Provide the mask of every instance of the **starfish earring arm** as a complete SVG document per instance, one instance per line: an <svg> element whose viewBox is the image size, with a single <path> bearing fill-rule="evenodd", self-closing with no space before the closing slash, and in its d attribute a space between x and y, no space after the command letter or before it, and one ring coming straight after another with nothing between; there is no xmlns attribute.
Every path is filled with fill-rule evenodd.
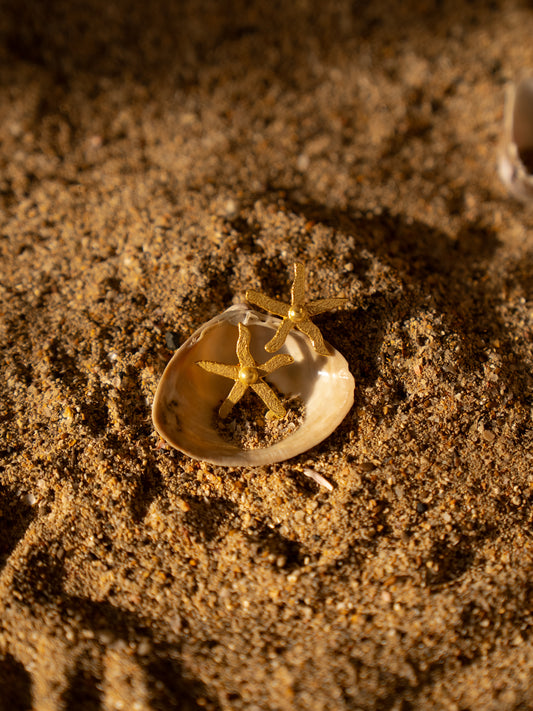
<svg viewBox="0 0 533 711"><path fill-rule="evenodd" d="M294 264L294 280L291 289L291 305L295 305L302 306L305 302L305 266L301 263L298 262Z"/></svg>
<svg viewBox="0 0 533 711"><path fill-rule="evenodd" d="M280 419L284 417L287 412L271 388L263 381L258 381L258 382L250 386L254 391L274 414L274 415Z"/></svg>
<svg viewBox="0 0 533 711"><path fill-rule="evenodd" d="M309 316L314 316L329 310L343 306L348 303L349 299L343 298L324 298L326 299L321 299L308 303L306 306Z"/></svg>
<svg viewBox="0 0 533 711"><path fill-rule="evenodd" d="M290 306L276 299L271 298L255 290L248 290L246 293L246 299L251 303L275 315L282 317L287 317Z"/></svg>
<svg viewBox="0 0 533 711"><path fill-rule="evenodd" d="M230 412L233 407L244 395L248 387L252 388L265 404L277 417L285 416L285 410L273 391L266 382L261 379L278 368L293 362L293 357L288 354L280 354L269 359L266 363L258 365L251 354L249 348L251 340L251 332L244 324L238 323L238 329L239 333L236 346L236 352L239 359L239 365L222 364L214 361L198 361L197 365L209 372L231 379L235 381L228 395L219 408L219 416L224 419Z"/></svg>
<svg viewBox="0 0 533 711"><path fill-rule="evenodd" d="M304 322L297 324L297 328L309 337L312 343L314 350L321 355L330 357L331 353L325 343L319 328L308 319Z"/></svg>
<svg viewBox="0 0 533 711"><path fill-rule="evenodd" d="M278 354L270 359L259 367L259 370L262 371L262 374L266 374L270 373L279 368L290 364L294 362L294 358L288 354Z"/></svg>
<svg viewBox="0 0 533 711"><path fill-rule="evenodd" d="M219 408L219 416L223 419L227 416L235 404L242 398L246 391L248 386L240 381L238 379L234 384L230 392Z"/></svg>
<svg viewBox="0 0 533 711"><path fill-rule="evenodd" d="M305 302L305 266L298 261L294 265L294 279L291 288L291 303L287 304L268 297L256 291L251 290L246 293L247 300L273 314L283 317L283 321L279 326L274 336L265 346L265 350L272 353L280 349L292 328L296 328L307 335L311 339L314 349L321 355L331 355L317 326L313 324L310 318L325 311L345 305L348 300L341 298L320 299L313 302Z"/></svg>
<svg viewBox="0 0 533 711"><path fill-rule="evenodd" d="M249 345L250 347L251 335L250 330L240 323L238 325L239 334L236 346L236 352L240 366L248 366L255 367L255 362L250 352Z"/></svg>
<svg viewBox="0 0 533 711"><path fill-rule="evenodd" d="M229 365L211 361L197 361L197 365L207 371L228 378L236 380L238 378L239 370L239 365Z"/></svg>
<svg viewBox="0 0 533 711"><path fill-rule="evenodd" d="M294 325L292 323L289 318L285 318L280 325L277 330L274 336L265 346L265 350L270 353L277 351L283 345L288 334Z"/></svg>

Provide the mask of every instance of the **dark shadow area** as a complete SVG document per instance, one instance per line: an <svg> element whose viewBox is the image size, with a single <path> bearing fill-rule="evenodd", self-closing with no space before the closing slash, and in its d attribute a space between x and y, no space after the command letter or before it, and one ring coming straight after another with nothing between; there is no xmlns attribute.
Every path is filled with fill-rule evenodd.
<svg viewBox="0 0 533 711"><path fill-rule="evenodd" d="M32 707L31 678L29 674L24 668L22 664L9 654L0 657L0 708L10 711L31 711Z"/></svg>
<svg viewBox="0 0 533 711"><path fill-rule="evenodd" d="M14 574L12 582L13 589L17 591L28 607L34 605L52 608L57 605L62 614L62 619L79 621L82 626L98 632L111 630L115 638L130 641L139 633L145 636L151 636L152 621L143 619L130 612L123 611L108 602L96 602L72 595L65 594L64 588L65 570L63 561L47 551L37 550L27 560L24 568Z"/></svg>
<svg viewBox="0 0 533 711"><path fill-rule="evenodd" d="M15 376L19 382L23 383L26 387L30 386L33 382L33 374L31 366L27 362L21 358L19 354L14 354L12 357L13 368L15 372Z"/></svg>
<svg viewBox="0 0 533 711"><path fill-rule="evenodd" d="M4 566L9 556L16 545L23 537L29 525L35 516L34 508L29 505L18 495L6 487L0 484L0 571Z"/></svg>
<svg viewBox="0 0 533 711"><path fill-rule="evenodd" d="M263 66L268 61L288 83L297 66L308 63L310 48L326 57L344 43L348 52L361 38L373 42L385 42L393 48L396 41L405 41L405 35L446 37L459 22L466 30L488 23L495 22L501 9L501 2L486 3L481 0L466 3L455 0L421 3L414 0L402 4L398 12L390 13L387 2L366 3L359 0L339 7L315 0L304 4L235 0L220 3L215 0L185 0L178 2L163 0L141 3L124 0L108 3L98 0L53 0L43 3L38 0L8 0L3 3L0 37L12 60L21 60L51 70L57 83L76 81L81 73L98 78L128 76L143 82L178 82L185 86L197 83L199 68L212 66L223 59L240 65L240 69ZM294 62L287 62L287 37L291 37L290 51ZM273 56L271 48L279 50Z"/></svg>
<svg viewBox="0 0 533 711"><path fill-rule="evenodd" d="M475 550L476 543L480 546L489 534L481 533L477 539L469 540L463 537L456 541L445 540L447 539L436 541L433 545L429 558L433 564L431 569L426 568L426 583L433 588L452 582L462 576L472 565L475 557L476 549Z"/></svg>
<svg viewBox="0 0 533 711"><path fill-rule="evenodd" d="M349 362L350 370L357 384L355 396L365 387L370 386L375 382L379 374L380 368L378 356L388 324L400 318L403 312L402 307L398 302L394 303L388 294L378 293L373 294L366 308L355 310L346 310L335 312L334 317L330 314L320 317L315 320L327 341L334 342L336 349L340 351ZM360 352L363 348L366 355L362 358Z"/></svg>
<svg viewBox="0 0 533 711"><path fill-rule="evenodd" d="M507 271L508 275L506 281L506 285L510 291L518 289L522 292L523 298L529 301L533 300L533 250L528 250L522 257L511 262ZM533 332L530 336L533 341Z"/></svg>
<svg viewBox="0 0 533 711"><path fill-rule="evenodd" d="M495 233L485 228L472 226L452 239L446 234L424 223L405 220L402 216L384 212L379 215L353 215L346 211L335 210L310 201L305 203L286 197L286 206L296 214L357 238L358 244L353 253L354 277L362 283L363 289L368 281L364 261L360 260L358 253L362 248L371 251L385 264L393 269L405 286L402 295L395 298L386 293L374 293L361 304L362 308L354 312L342 311L335 315L335 333L325 317L316 320L327 339L334 336L336 347L348 356L351 371L359 382L371 384L378 376L377 353L388 323L405 320L431 308L444 317L447 327L460 338L460 346L454 354L459 366L467 372L479 370L487 358L486 350L493 340L499 340L502 359L500 379L520 403L529 404L532 375L516 350L513 339L497 308L501 300L501 284L495 284L487 275L499 243Z"/></svg>
<svg viewBox="0 0 533 711"><path fill-rule="evenodd" d="M98 77L117 77L127 73L142 81L159 73L165 66L175 74L181 71L183 78L194 79L192 68L199 57L206 57L226 33L227 21L221 6L214 2L204 2L204 13L192 3L155 0L149 4L128 2L123 0L110 4L97 0L81 1L55 0L43 4L35 0L28 0L21 2L4 2L3 32L6 46L13 57L50 70L59 83L67 83L80 72Z"/></svg>
<svg viewBox="0 0 533 711"><path fill-rule="evenodd" d="M248 254L260 254L264 252L264 249L258 241L261 231L261 226L258 224L251 224L242 217L238 216L227 220L229 230L234 234L236 233L236 239L237 249L241 252Z"/></svg>
<svg viewBox="0 0 533 711"><path fill-rule="evenodd" d="M219 707L218 703L211 698L205 686L201 681L188 678L181 664L169 654L170 650L164 647L159 647L154 650L155 654L146 667L150 692L150 702L154 711L198 711L203 708L212 711L216 711Z"/></svg>
<svg viewBox="0 0 533 711"><path fill-rule="evenodd" d="M17 569L14 573L12 580L13 589L22 597L28 607L34 603L47 605L60 604L63 596L64 565L62 561L45 550L34 549L27 559L23 568Z"/></svg>
<svg viewBox="0 0 533 711"><path fill-rule="evenodd" d="M52 379L59 382L67 389L72 392L76 392L77 388L85 388L87 384L87 376L79 369L77 359L74 354L67 352L64 340L60 337L55 337L50 339L47 350L49 369L49 374Z"/></svg>
<svg viewBox="0 0 533 711"><path fill-rule="evenodd" d="M102 708L102 696L100 678L88 666L85 659L81 659L73 676L68 681L68 686L63 698L63 702L65 711L100 711Z"/></svg>
<svg viewBox="0 0 533 711"><path fill-rule="evenodd" d="M187 530L191 536L193 538L209 542L215 540L220 534L220 529L232 519L235 517L236 507L231 501L221 498L212 497L206 500L200 497L184 496L183 498L189 507L189 509L185 515L185 522Z"/></svg>
<svg viewBox="0 0 533 711"><path fill-rule="evenodd" d="M92 387L91 395L90 399L86 397L82 399L78 399L80 412L82 416L82 422L89 432L91 436L96 437L103 435L108 430L109 422L109 413L108 408L105 402L105 396L99 383L94 383Z"/></svg>
<svg viewBox="0 0 533 711"><path fill-rule="evenodd" d="M122 640L134 648L140 639L149 640L151 648L151 655L138 657L137 661L147 674L147 683L154 709L158 711L209 709L216 711L219 707L203 683L189 675L179 660L180 646L160 642L164 625L159 626L157 621L120 608L108 602L95 602L78 596L66 594L63 588L64 566L50 555L41 551L31 557L23 571L14 577L13 586L24 598L26 605L51 611L77 628L91 630L97 639L104 633L110 637L110 642ZM65 711L99 711L102 707L101 683L101 658L106 649L102 646L99 652L80 656L64 697ZM2 688L3 668L7 670L5 677L9 689L18 694L17 698L29 698L29 682L25 682L25 673L21 666L8 656L7 661L0 659L0 692ZM24 711L31 708L31 704L25 705L13 706L13 711Z"/></svg>
<svg viewBox="0 0 533 711"><path fill-rule="evenodd" d="M402 711L414 711L415 707L411 702L416 692L411 681L397 674L389 673L375 666L369 665L367 661L356 657L349 660L353 668L358 683L356 692L350 694L347 700L356 708L372 709L372 711L392 711L398 709ZM380 690L377 696L374 690L374 686Z"/></svg>
<svg viewBox="0 0 533 711"><path fill-rule="evenodd" d="M234 293L231 288L231 283L234 277L234 260L231 252L223 262L219 257L218 263L214 264L210 256L206 258L201 265L201 270L207 279L207 283L204 290L204 298L208 299L210 303L218 307L222 312L233 304Z"/></svg>
<svg viewBox="0 0 533 711"><path fill-rule="evenodd" d="M292 271L281 257L276 255L275 257L263 258L258 261L256 267L261 284L259 290L271 297L280 298L284 300L290 298L290 292L291 286L294 276Z"/></svg>
<svg viewBox="0 0 533 711"><path fill-rule="evenodd" d="M272 565L288 572L300 567L304 564L304 559L306 554L304 548L300 542L288 538L282 535L277 531L265 525L261 527L252 534L247 535L248 540L255 548L255 555L259 561L262 555L265 551L269 554L276 557Z"/></svg>
<svg viewBox="0 0 533 711"><path fill-rule="evenodd" d="M496 516L503 521L509 519L513 521L514 525L519 526L528 536L532 536L533 526L533 491L523 492L521 499L521 504L518 506L514 504L508 493L501 493L494 498L495 510ZM519 437L524 435L531 429L531 424L521 423L518 429Z"/></svg>
<svg viewBox="0 0 533 711"><path fill-rule="evenodd" d="M38 567L41 573L38 581L31 577L27 588L17 588L26 592L38 586L41 593L33 599L51 609L59 608L62 620L73 621L75 625L92 631L97 638L104 632L112 637L111 641L123 640L133 648L140 639L149 640L151 647L151 655L138 657L137 661L147 675L147 684L154 709L162 711L186 711L206 708L215 711L220 707L202 682L189 675L179 660L179 646L159 642L161 632L154 620L142 617L106 602L97 602L64 593L58 573L59 569L58 563L44 554L33 558L29 565ZM100 675L101 656L106 649L102 648L99 654L92 659L87 656L80 657L64 698L66 711L99 711L102 706Z"/></svg>
<svg viewBox="0 0 533 711"><path fill-rule="evenodd" d="M142 522L151 504L157 497L163 493L163 483L161 475L154 464L148 464L146 467L132 493L130 507L133 519L138 522Z"/></svg>
<svg viewBox="0 0 533 711"><path fill-rule="evenodd" d="M222 312L233 304L234 293L231 288L231 284L234 277L234 257L231 251L226 254L221 254L217 261L213 262L211 254L198 261L198 270L204 275L206 283L201 291L191 291L186 294L180 305L181 310L194 314L201 304L202 311L208 304L208 312L213 316L218 312Z"/></svg>
<svg viewBox="0 0 533 711"><path fill-rule="evenodd" d="M127 366L120 373L121 382L117 390L114 402L120 418L123 423L121 430L121 438L129 439L133 441L141 441L151 435L152 429L150 413L150 407L146 400L139 368Z"/></svg>

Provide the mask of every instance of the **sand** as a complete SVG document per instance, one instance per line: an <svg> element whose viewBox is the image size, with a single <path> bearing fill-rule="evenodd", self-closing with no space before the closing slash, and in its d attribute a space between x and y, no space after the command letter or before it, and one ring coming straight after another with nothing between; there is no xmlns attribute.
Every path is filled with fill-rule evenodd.
<svg viewBox="0 0 533 711"><path fill-rule="evenodd" d="M2 711L220 710L275 711L523 710L533 706L533 555L532 522L533 209L509 197L496 170L506 84L533 67L533 6L522 0L434 2L217 1L4 2L0 16L0 701ZM290 461L260 468L222 468L191 460L164 443L151 426L151 406L157 383L175 348L205 321L242 299L249 288L286 299L297 259L307 265L309 298L346 296L348 307L315 318L325 337L346 356L356 382L354 406L339 428L321 444ZM304 475L307 467L333 484L331 492Z"/></svg>

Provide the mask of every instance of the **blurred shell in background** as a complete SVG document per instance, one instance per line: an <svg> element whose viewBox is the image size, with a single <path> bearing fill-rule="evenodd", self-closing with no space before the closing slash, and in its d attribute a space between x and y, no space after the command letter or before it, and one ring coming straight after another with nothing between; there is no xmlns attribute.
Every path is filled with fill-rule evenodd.
<svg viewBox="0 0 533 711"><path fill-rule="evenodd" d="M526 201L533 199L533 75L509 87L506 98L504 117L504 133L499 165L499 174L513 196L521 200Z"/></svg>

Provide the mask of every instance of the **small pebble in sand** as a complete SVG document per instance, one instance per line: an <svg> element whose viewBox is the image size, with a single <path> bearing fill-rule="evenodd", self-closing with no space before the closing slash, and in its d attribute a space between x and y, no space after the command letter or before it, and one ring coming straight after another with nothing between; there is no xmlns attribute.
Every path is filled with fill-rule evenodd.
<svg viewBox="0 0 533 711"><path fill-rule="evenodd" d="M165 341L166 345L169 350L176 350L179 346L179 334L169 331L165 333Z"/></svg>
<svg viewBox="0 0 533 711"><path fill-rule="evenodd" d="M225 202L224 207L224 217L229 220L233 220L238 216L239 212L239 204L235 199L230 198Z"/></svg>

